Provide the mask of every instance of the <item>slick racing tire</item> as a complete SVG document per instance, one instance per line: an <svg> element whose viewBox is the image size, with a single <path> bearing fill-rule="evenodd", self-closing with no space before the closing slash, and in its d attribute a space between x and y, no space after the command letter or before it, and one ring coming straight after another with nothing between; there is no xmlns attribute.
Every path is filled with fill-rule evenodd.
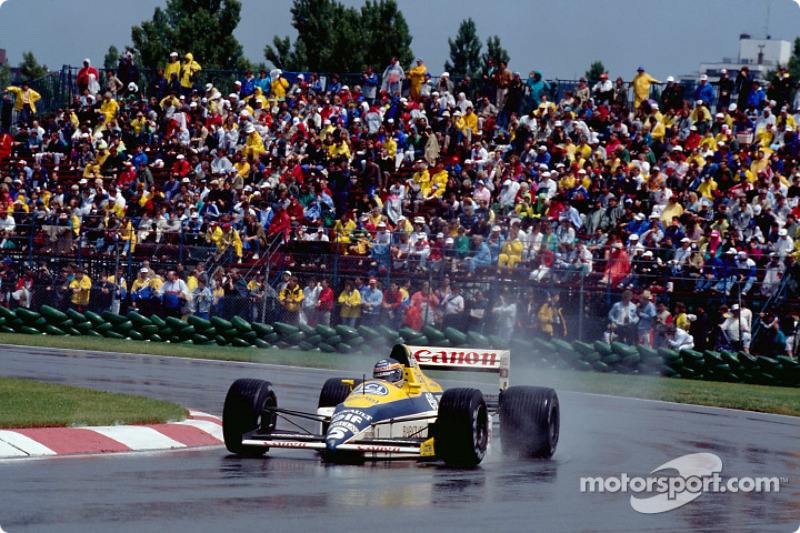
<svg viewBox="0 0 800 533"><path fill-rule="evenodd" d="M343 378L331 378L325 382L320 392L318 407L335 407L344 401L351 392L351 386L342 383L342 379L353 379L354 383L353 388L359 386L363 381L363 379Z"/></svg>
<svg viewBox="0 0 800 533"><path fill-rule="evenodd" d="M435 430L434 449L437 457L449 466L475 466L479 464L486 454L488 445L491 420L488 414L487 405L480 390L468 388L447 389L440 399Z"/></svg>
<svg viewBox="0 0 800 533"><path fill-rule="evenodd" d="M559 437L560 425L560 411L558 398L555 390L543 387L513 386L503 392L500 401L500 436L504 455L521 458L549 458L555 453Z"/></svg>
<svg viewBox="0 0 800 533"><path fill-rule="evenodd" d="M274 430L277 417L275 413L264 413L265 407L277 407L277 399L270 382L256 379L239 379L232 384L225 399L222 424L224 441L227 448L231 453L248 456L260 456L268 451L268 447L243 447L242 441L245 434L257 429L266 432Z"/></svg>

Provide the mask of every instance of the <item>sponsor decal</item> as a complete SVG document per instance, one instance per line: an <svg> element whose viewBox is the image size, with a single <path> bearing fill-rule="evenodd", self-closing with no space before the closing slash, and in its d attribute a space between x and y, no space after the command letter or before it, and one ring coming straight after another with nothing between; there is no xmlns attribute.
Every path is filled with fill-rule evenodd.
<svg viewBox="0 0 800 533"><path fill-rule="evenodd" d="M288 441L264 441L266 445L278 447L297 448L307 448L308 443L304 442Z"/></svg>
<svg viewBox="0 0 800 533"><path fill-rule="evenodd" d="M433 411L434 410L438 410L439 404L438 400L432 393L428 392L427 391L424 395L429 404Z"/></svg>
<svg viewBox="0 0 800 533"><path fill-rule="evenodd" d="M402 427L402 434L403 438L418 437L420 433L427 429L427 426L419 425L407 425Z"/></svg>
<svg viewBox="0 0 800 533"><path fill-rule="evenodd" d="M352 392L357 393L369 395L380 396L386 396L389 394L389 390L387 386L381 383L377 382L369 382L360 386Z"/></svg>
<svg viewBox="0 0 800 533"><path fill-rule="evenodd" d="M360 431L358 427L351 423L344 421L337 421L339 422L332 423L330 427L331 430L336 429L340 431L344 430L345 431L349 431L353 433L356 433Z"/></svg>
<svg viewBox="0 0 800 533"><path fill-rule="evenodd" d="M383 452L396 453L400 453L403 449L399 447L390 446L372 445L360 445L356 447L360 451Z"/></svg>
<svg viewBox="0 0 800 533"><path fill-rule="evenodd" d="M444 366L462 366L480 368L495 369L500 367L500 354L495 351L467 351L455 349L440 349L435 351L425 348L421 348L414 351L413 356L416 361L421 364Z"/></svg>
<svg viewBox="0 0 800 533"><path fill-rule="evenodd" d="M335 414L332 418L331 422L333 423L341 421L347 421L357 425L361 425L364 421L371 422L373 418L372 416L360 410L354 409L343 409Z"/></svg>
<svg viewBox="0 0 800 533"><path fill-rule="evenodd" d="M756 492L760 493L779 492L781 481L786 482L786 478L770 477L721 477L722 461L719 456L711 453L695 453L682 456L667 462L657 467L645 476L632 476L626 473L608 477L581 477L579 490L583 493L630 493L630 505L635 511L645 514L658 514L679 508L697 499L704 493L747 493ZM665 471L678 472L676 475Z"/></svg>
<svg viewBox="0 0 800 533"><path fill-rule="evenodd" d="M420 447L420 452L422 457L431 457L435 455L434 450L434 438L430 438L422 443Z"/></svg>

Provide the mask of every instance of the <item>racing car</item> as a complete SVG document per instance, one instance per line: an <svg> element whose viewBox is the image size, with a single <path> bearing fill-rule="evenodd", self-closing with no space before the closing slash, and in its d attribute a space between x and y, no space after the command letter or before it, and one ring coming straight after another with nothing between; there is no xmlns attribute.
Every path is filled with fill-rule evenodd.
<svg viewBox="0 0 800 533"><path fill-rule="evenodd" d="M501 447L504 454L520 457L549 458L555 453L559 437L560 411L557 393L551 388L526 386L509 386L510 351L396 344L389 358L379 361L373 372L373 379L331 378L322 387L316 412L302 412L280 408L270 382L252 378L236 380L228 390L223 409L223 434L226 447L231 453L244 456L261 456L271 448L300 448L320 451L327 462L354 462L383 459L438 460L452 466L475 466L483 460L489 448L494 418L499 418ZM499 395L486 395L476 388L451 388L446 390L423 373L422 369L493 372L499 374ZM279 419L287 421L292 429L277 429Z"/></svg>

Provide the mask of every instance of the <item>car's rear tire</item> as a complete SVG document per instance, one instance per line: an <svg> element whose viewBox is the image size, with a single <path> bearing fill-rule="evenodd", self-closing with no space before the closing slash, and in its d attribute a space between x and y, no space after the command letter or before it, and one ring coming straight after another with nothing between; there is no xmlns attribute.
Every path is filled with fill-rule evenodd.
<svg viewBox="0 0 800 533"><path fill-rule="evenodd" d="M239 379L232 384L225 399L222 424L224 441L227 448L230 452L238 455L255 456L260 456L268 451L269 447L243 447L242 441L245 434L257 429L267 432L274 430L277 417L275 413L264 413L266 407L277 407L277 399L270 382L256 379Z"/></svg>
<svg viewBox="0 0 800 533"><path fill-rule="evenodd" d="M555 453L558 442L560 429L560 410L558 398L555 390L543 387L515 386L509 388L502 393L499 412L501 445L504 455L522 458L549 458Z"/></svg>
<svg viewBox="0 0 800 533"><path fill-rule="evenodd" d="M346 384L342 383L342 379L353 379L354 382L353 389L362 383L364 379L342 378L331 378L325 382L320 392L318 407L335 407L344 401L351 392L351 386Z"/></svg>
<svg viewBox="0 0 800 533"><path fill-rule="evenodd" d="M488 447L489 433L491 421L489 417L486 403L481 392L477 389L465 388L446 389L439 402L438 415L435 430L434 449L437 457L443 461L449 466L474 466L480 463L484 457Z"/></svg>

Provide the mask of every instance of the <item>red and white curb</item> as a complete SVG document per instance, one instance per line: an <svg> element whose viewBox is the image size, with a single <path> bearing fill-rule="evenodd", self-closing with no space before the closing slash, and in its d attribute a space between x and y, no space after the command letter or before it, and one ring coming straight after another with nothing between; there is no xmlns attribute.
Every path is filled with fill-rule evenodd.
<svg viewBox="0 0 800 533"><path fill-rule="evenodd" d="M198 411L190 411L189 417L182 422L133 426L104 426L57 428L35 428L8 430L0 430L0 459L22 457L87 454L114 452L149 451L220 445L223 443L221 418Z"/></svg>

